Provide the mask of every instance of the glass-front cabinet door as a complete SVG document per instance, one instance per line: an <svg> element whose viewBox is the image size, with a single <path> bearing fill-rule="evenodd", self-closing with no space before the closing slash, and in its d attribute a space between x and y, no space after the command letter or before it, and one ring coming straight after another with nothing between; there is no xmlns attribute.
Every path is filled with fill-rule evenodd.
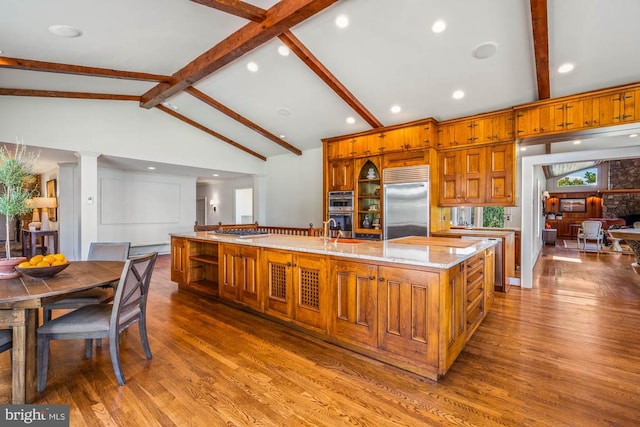
<svg viewBox="0 0 640 427"><path fill-rule="evenodd" d="M357 177L355 216L355 231L359 234L380 235L382 227L382 196L380 166L380 156L369 158L357 159L356 170L359 171Z"/></svg>

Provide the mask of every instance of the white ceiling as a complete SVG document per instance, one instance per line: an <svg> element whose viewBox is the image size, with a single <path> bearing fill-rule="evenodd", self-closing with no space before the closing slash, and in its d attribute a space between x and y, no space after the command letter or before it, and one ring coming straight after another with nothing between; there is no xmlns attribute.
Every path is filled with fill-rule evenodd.
<svg viewBox="0 0 640 427"><path fill-rule="evenodd" d="M384 126L430 117L442 120L500 109L537 100L537 88L529 0L341 0L291 30L294 34L350 91ZM249 21L187 0L56 0L2 0L0 19L0 56L165 75L174 73ZM321 138L372 129L368 123L360 117L293 53L285 58L276 52L282 41L274 39L194 84L194 87L274 134L285 135L287 142L302 150L321 147ZM640 81L640 0L548 0L550 89L553 97ZM0 68L0 88L12 88L141 95L153 87L155 83L17 70ZM187 94L180 93L169 100L180 113L265 156L283 155L289 151ZM48 26L65 23L83 30L82 37L62 38L50 34ZM489 41L497 43L497 54L487 59L476 59L471 55L476 45ZM110 167L146 168L147 164L112 158L101 159ZM446 20L447 28L442 34L433 34L430 26L438 19ZM576 64L573 72L562 76L556 70L564 61ZM273 0L249 0L245 1L266 10L278 2ZM337 15L348 15L350 26L341 30L334 23ZM259 65L258 73L250 73L245 66L251 60ZM454 100L451 94L460 88L467 95L461 100ZM210 170L184 171L210 177ZM389 112L394 103L403 107L399 114ZM357 118L354 124L345 123L348 116ZM290 115L278 113L284 107Z"/></svg>

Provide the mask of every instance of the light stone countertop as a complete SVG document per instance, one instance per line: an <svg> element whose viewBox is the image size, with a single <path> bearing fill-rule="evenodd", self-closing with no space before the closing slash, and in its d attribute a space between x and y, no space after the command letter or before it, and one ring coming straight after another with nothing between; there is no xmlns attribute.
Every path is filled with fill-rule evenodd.
<svg viewBox="0 0 640 427"><path fill-rule="evenodd" d="M368 241L356 240L362 243L338 243L335 238L325 242L322 237L291 236L274 234L257 237L240 237L231 235L217 234L213 232L195 232L191 233L170 234L172 236L224 243L230 243L274 249L286 250L324 255L409 265L447 269L496 244L495 240L478 239L471 242L470 246L462 248L456 246L455 242L459 243L460 239L451 238L454 243L451 247L439 245L430 245L410 243L401 243L393 240L381 241Z"/></svg>

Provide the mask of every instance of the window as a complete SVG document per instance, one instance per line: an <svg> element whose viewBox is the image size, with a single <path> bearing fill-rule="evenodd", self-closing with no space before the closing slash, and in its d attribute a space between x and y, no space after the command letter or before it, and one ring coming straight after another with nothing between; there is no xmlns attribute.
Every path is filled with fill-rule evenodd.
<svg viewBox="0 0 640 427"><path fill-rule="evenodd" d="M594 167L595 168L584 169L580 171L573 172L562 177L556 180L556 184L558 188L564 187L589 186L597 186L598 169Z"/></svg>

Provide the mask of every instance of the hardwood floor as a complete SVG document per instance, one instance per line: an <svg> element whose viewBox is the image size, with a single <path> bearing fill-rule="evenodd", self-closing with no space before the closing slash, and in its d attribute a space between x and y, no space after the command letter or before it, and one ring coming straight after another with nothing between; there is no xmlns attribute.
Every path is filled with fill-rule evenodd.
<svg viewBox="0 0 640 427"><path fill-rule="evenodd" d="M70 403L71 426L115 425L119 426L306 425L332 426L345 425L374 426L394 425L533 426L633 426L640 422L640 277L631 272L629 255L591 254L563 248L547 246L536 267L534 289L513 288L508 294L496 294L495 306L444 378L438 383L299 334L272 322L177 289L169 278L169 257L160 257L154 273L148 309L149 333L154 359L146 361L135 326L125 335L120 352L127 385L118 388L109 358L108 343L90 360L84 360L82 341L57 341L52 343L48 387L36 403ZM10 378L9 355L0 354L0 402L10 401Z"/></svg>

